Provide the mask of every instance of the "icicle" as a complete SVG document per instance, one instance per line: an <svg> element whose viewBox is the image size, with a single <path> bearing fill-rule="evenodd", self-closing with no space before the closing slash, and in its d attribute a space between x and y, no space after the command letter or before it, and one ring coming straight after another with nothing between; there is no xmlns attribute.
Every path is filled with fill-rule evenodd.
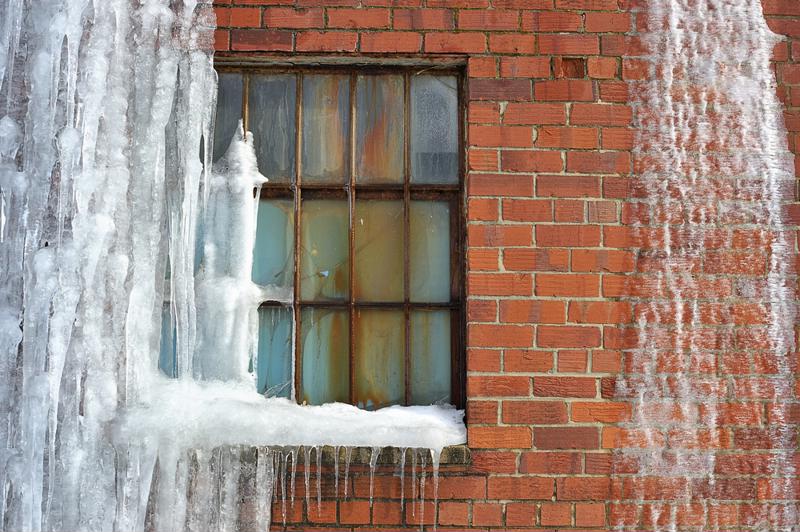
<svg viewBox="0 0 800 532"><path fill-rule="evenodd" d="M271 522L271 504L273 496L274 478L274 462L271 449L266 448L258 448L257 453L256 490L256 523L262 523L267 524Z"/></svg>
<svg viewBox="0 0 800 532"><path fill-rule="evenodd" d="M281 492L282 523L285 527L287 514L286 493L287 484L286 480L287 472L287 464L290 456L290 452L281 451L281 473L280 471L281 484L280 488Z"/></svg>
<svg viewBox="0 0 800 532"><path fill-rule="evenodd" d="M219 483L220 488L219 529L222 532L233 532L237 531L239 482L241 471L241 465L240 454L238 450L230 447L226 447L221 450L220 469L220 473L221 479Z"/></svg>
<svg viewBox="0 0 800 532"><path fill-rule="evenodd" d="M305 499L307 511L310 513L310 477L311 455L311 449L308 445L303 447L304 457L304 475Z"/></svg>
<svg viewBox="0 0 800 532"><path fill-rule="evenodd" d="M411 471L412 479L411 477L412 491L411 505L412 511L412 516L416 515L415 514L417 491L416 467L417 463L417 449L413 448L411 450L412 462Z"/></svg>
<svg viewBox="0 0 800 532"><path fill-rule="evenodd" d="M339 483L339 466L338 468L339 460L339 456L340 446L336 445L338 446L334 446L334 474L335 484L334 497L338 499L338 495L339 491L338 489Z"/></svg>
<svg viewBox="0 0 800 532"><path fill-rule="evenodd" d="M441 454L441 450L430 449L432 469L433 488L434 496L433 494L434 506L434 522L433 526L435 532L437 528L438 518L438 495L439 473L439 469Z"/></svg>
<svg viewBox="0 0 800 532"><path fill-rule="evenodd" d="M318 517L321 513L321 488L322 466L322 446L315 446L316 462L316 489L317 507L317 511Z"/></svg>
<svg viewBox="0 0 800 532"><path fill-rule="evenodd" d="M344 498L347 499L348 495L348 479L351 460L353 449L352 447L345 447L345 465L344 488Z"/></svg>
<svg viewBox="0 0 800 532"><path fill-rule="evenodd" d="M380 447L372 447L371 450L369 465L370 469L369 493L370 507L371 509L373 502L374 480L374 476L379 455L380 455L381 449Z"/></svg>
<svg viewBox="0 0 800 532"><path fill-rule="evenodd" d="M401 516L404 508L404 484L405 472L406 448L401 448L400 459L399 463L400 481L400 502Z"/></svg>
<svg viewBox="0 0 800 532"><path fill-rule="evenodd" d="M419 511L420 519L420 529L424 529L424 522L425 508L424 506L425 500L426 473L428 449L420 450L420 486L419 490L420 496L419 500L420 512Z"/></svg>

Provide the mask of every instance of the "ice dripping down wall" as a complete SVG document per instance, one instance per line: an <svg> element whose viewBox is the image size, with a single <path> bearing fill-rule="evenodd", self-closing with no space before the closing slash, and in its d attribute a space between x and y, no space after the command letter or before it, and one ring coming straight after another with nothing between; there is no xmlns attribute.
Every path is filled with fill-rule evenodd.
<svg viewBox="0 0 800 532"><path fill-rule="evenodd" d="M785 221L786 205L794 197L795 175L770 58L774 47L781 39L767 28L760 0L650 0L643 5L646 80L631 85L637 122L636 173L628 212L639 251L639 270L625 289L639 319L623 342L627 348L624 373L617 383L616 396L632 403L632 419L620 429L616 444L622 447L614 464L614 525L637 530L722 529L797 530L794 454L796 425L788 414L796 407L794 384L796 285L794 235Z"/></svg>
<svg viewBox="0 0 800 532"><path fill-rule="evenodd" d="M283 505L292 503L299 454L319 461L322 445L340 445L346 473L353 446L373 447L372 468L383 446L407 447L414 458L437 460L442 446L464 442L463 412L439 407L390 408L370 413L342 404L308 408L258 395L248 366L253 348L253 322L258 301L286 299L280 290L250 283L255 207L252 190L265 180L257 173L252 139L240 130L224 158L212 166L198 154L207 153L217 80L212 65L213 14L208 4L191 0L6 0L0 6L0 322L0 528L10 531L267 530L270 522L270 503L276 482L290 485L290 500ZM157 371L162 310L166 301L176 329L175 380ZM205 229L198 240L198 220Z"/></svg>

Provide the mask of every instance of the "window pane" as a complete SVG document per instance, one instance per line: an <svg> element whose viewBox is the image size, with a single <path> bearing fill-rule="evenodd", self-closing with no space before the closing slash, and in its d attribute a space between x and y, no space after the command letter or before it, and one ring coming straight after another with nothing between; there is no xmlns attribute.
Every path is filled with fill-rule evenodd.
<svg viewBox="0 0 800 532"><path fill-rule="evenodd" d="M161 333L159 359L159 367L164 374L170 377L176 377L176 334L174 323L171 317L170 304L166 302L162 308Z"/></svg>
<svg viewBox="0 0 800 532"><path fill-rule="evenodd" d="M357 144L356 148L357 164L357 183L403 183L404 99L403 91L404 81L402 76L359 76L357 83L356 115L357 119Z"/></svg>
<svg viewBox="0 0 800 532"><path fill-rule="evenodd" d="M410 208L410 300L417 302L446 302L450 300L450 205L446 202L422 201L412 201Z"/></svg>
<svg viewBox="0 0 800 532"><path fill-rule="evenodd" d="M256 367L258 392L271 397L291 397L292 385L292 325L291 310L283 307L261 307L259 311L259 325L258 350Z"/></svg>
<svg viewBox="0 0 800 532"><path fill-rule="evenodd" d="M294 203L289 200L266 200L262 199L259 203L252 275L253 282L262 285L275 285L287 287L293 286L294 255Z"/></svg>
<svg viewBox="0 0 800 532"><path fill-rule="evenodd" d="M326 200L308 200L302 202L301 215L301 234L300 283L301 299L306 301L317 300L343 300L349 297L349 267L348 262L349 240L349 209L346 201Z"/></svg>
<svg viewBox="0 0 800 532"><path fill-rule="evenodd" d="M240 73L224 73L219 75L216 117L215 121L213 155L213 161L216 161L224 155L226 151L242 117L243 79Z"/></svg>
<svg viewBox="0 0 800 532"><path fill-rule="evenodd" d="M413 404L424 405L450 402L451 374L451 354L450 311L412 311L411 316L410 334L411 372L411 400Z"/></svg>
<svg viewBox="0 0 800 532"><path fill-rule="evenodd" d="M295 155L295 126L296 78L292 75L281 75L279 76L251 76L249 87L249 105L248 110L249 130L253 132L260 172L272 182L289 182L294 175Z"/></svg>
<svg viewBox="0 0 800 532"><path fill-rule="evenodd" d="M365 301L403 301L403 244L404 240L403 217L403 203L399 201L379 201L356 201L354 225L355 235L355 299Z"/></svg>
<svg viewBox="0 0 800 532"><path fill-rule="evenodd" d="M323 309L305 308L301 314L302 400L310 404L321 404L329 402L349 402L349 323L347 311Z"/></svg>
<svg viewBox="0 0 800 532"><path fill-rule="evenodd" d="M458 183L458 105L456 77L451 76L423 76L413 76L411 83L411 152L412 168L411 181L418 183Z"/></svg>
<svg viewBox="0 0 800 532"><path fill-rule="evenodd" d="M349 77L340 75L308 75L303 78L303 90L302 171L304 183L344 183L348 181L349 154L350 94Z"/></svg>
<svg viewBox="0 0 800 532"><path fill-rule="evenodd" d="M372 409L393 404L401 404L404 399L404 366L405 332L403 311L395 310L356 310L355 324L356 352L355 395L354 400L359 407Z"/></svg>

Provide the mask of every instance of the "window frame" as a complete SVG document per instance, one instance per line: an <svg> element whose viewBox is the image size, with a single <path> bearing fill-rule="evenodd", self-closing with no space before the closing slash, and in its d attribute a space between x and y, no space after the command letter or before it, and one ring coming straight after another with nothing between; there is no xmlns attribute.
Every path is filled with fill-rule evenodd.
<svg viewBox="0 0 800 532"><path fill-rule="evenodd" d="M294 206L293 295L292 303L293 381L292 394L298 403L302 396L302 310L306 308L336 309L348 311L349 343L348 361L349 367L348 391L350 404L355 404L356 356L355 350L356 320L353 314L359 309L390 309L403 311L405 327L404 356L404 405L411 404L411 356L410 327L412 310L450 310L451 403L458 408L465 408L466 344L466 264L465 241L466 227L465 188L466 166L466 105L464 69L458 66L442 65L385 65L377 64L279 65L238 63L233 61L222 61L214 64L218 74L237 73L242 75L242 120L247 131L250 119L249 96L251 75L296 75L294 169L291 181L283 183L265 183L260 190L260 199L278 199L292 201ZM359 75L403 75L403 184L360 184L356 182L356 81ZM458 182L453 184L416 184L411 182L411 78L418 74L454 76L457 84L457 138ZM350 151L345 184L303 184L302 179L303 102L303 79L308 74L349 75L349 128L346 141ZM359 301L354 298L355 232L354 215L356 200L402 200L404 230L403 301L390 303ZM303 301L300 294L301 208L303 199L330 199L347 201L349 212L348 238L349 296L344 301ZM450 301L445 303L419 303L410 301L410 203L416 199L446 201L450 206ZM259 309L286 307L279 302L267 301L260 304Z"/></svg>

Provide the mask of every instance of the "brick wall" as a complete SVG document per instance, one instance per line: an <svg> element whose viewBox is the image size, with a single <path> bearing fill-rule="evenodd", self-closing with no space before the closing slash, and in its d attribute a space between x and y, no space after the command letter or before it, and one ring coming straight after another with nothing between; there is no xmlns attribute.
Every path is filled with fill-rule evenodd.
<svg viewBox="0 0 800 532"><path fill-rule="evenodd" d="M467 155L468 248L467 415L471 465L442 467L438 508L433 508L429 481L424 520L443 529L542 528L602 529L624 521L624 508L612 505L612 450L618 444L619 424L631 418L630 404L613 397L614 378L623 366L621 326L633 320L629 277L637 271L639 244L631 237L629 195L633 135L627 83L644 75L635 28L643 23L634 0L231 0L217 2L217 50L222 53L376 55L461 55L466 61L468 104ZM336 497L330 477L324 477L321 509L313 496L307 508L301 496L288 514L289 529L395 529L416 524L423 513L407 502L402 514L399 503L400 483L391 466L379 469L370 511L367 470L355 466L349 481L349 498ZM763 0L772 28L793 38L776 48L775 55L793 151L800 141L800 6L796 0ZM276 504L274 527L280 529L280 504ZM791 215L800 223L800 208L791 208ZM748 511L743 504L732 510L737 516ZM800 410L791 411L793 421L800 421Z"/></svg>

